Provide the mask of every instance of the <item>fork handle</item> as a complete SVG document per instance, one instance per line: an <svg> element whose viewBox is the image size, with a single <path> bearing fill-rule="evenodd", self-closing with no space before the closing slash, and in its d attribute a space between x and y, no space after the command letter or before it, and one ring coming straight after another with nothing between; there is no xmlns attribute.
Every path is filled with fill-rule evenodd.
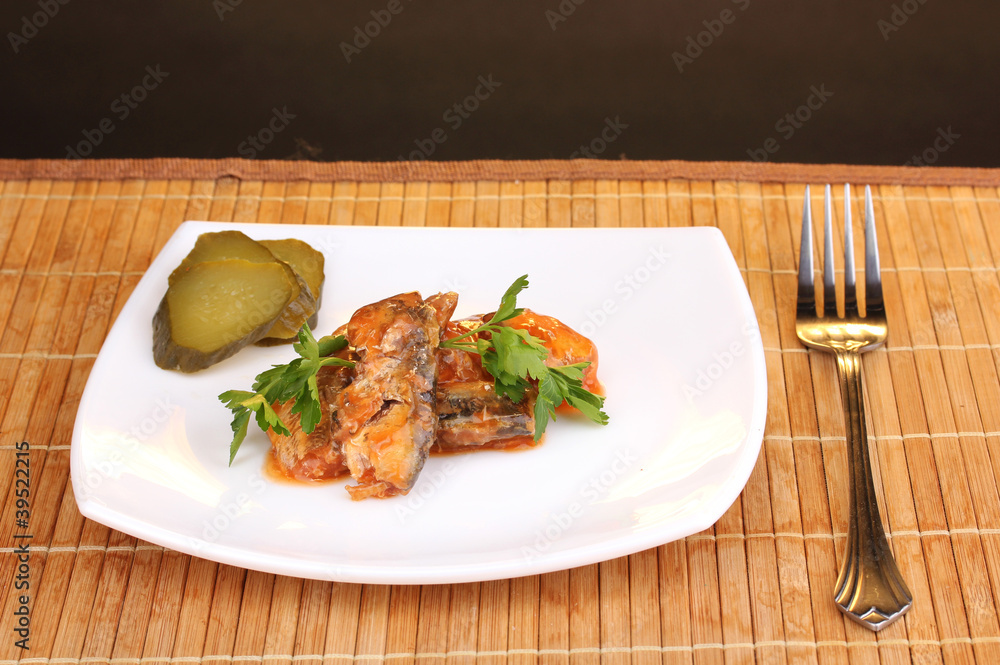
<svg viewBox="0 0 1000 665"><path fill-rule="evenodd" d="M839 379L845 419L850 484L850 511L846 550L836 585L835 600L840 609L852 619L873 630L878 631L904 614L912 606L912 596L899 571L885 536L878 507L871 468L864 408L860 353L853 350L838 350L836 354Z"/></svg>

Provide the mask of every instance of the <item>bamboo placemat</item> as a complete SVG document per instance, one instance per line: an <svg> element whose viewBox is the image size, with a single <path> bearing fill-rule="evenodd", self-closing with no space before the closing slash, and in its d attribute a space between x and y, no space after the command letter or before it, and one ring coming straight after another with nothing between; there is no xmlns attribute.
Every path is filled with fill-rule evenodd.
<svg viewBox="0 0 1000 665"><path fill-rule="evenodd" d="M830 599L845 539L848 508L845 441L834 363L830 356L805 352L794 336L795 272L804 184L800 179L621 179L532 180L504 175L482 180L378 182L215 178L210 179L0 180L0 404L2 481L0 664L181 663L489 663L1000 663L1000 499L996 483L1000 468L1000 194L1000 172L980 170L972 182L933 186L881 184L874 191L890 332L888 347L864 356L875 447L876 481L894 552L916 598L912 612L876 635L844 619ZM723 231L747 284L761 327L769 380L767 429L759 462L738 502L708 531L624 558L540 576L449 586L377 586L308 581L237 569L165 550L81 518L68 479L71 431L81 392L106 332L148 264L176 227L185 219L280 223L484 226L717 226ZM21 441L30 443L31 494L28 530L17 526L15 470ZM30 650L16 646L21 595L30 606ZM928 183L953 178L929 168ZM821 221L820 192L814 189L814 215Z"/></svg>

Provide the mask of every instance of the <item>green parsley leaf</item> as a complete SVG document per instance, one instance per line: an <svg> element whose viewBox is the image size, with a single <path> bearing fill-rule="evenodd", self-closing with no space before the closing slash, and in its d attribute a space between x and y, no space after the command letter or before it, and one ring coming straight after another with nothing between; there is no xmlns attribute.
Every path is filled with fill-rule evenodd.
<svg viewBox="0 0 1000 665"><path fill-rule="evenodd" d="M598 424L604 425L608 423L608 416L602 409L605 397L587 391L582 385L583 371L590 363L577 363L572 365L549 367L547 372L539 381L539 392L534 408L536 440L545 429L549 418L555 420L555 409L564 401Z"/></svg>
<svg viewBox="0 0 1000 665"><path fill-rule="evenodd" d="M565 401L598 424L607 424L608 416L602 409L605 398L583 389L583 371L589 363L580 363L558 367L550 367L545 364L549 352L542 342L526 330L498 325L521 314L524 310L516 307L516 296L528 286L527 274L516 280L502 297L500 306L490 321L459 336L441 342L440 347L459 349L480 355L483 366L494 378L494 391L519 403L536 380L539 391L534 405L535 428L535 441L539 440L546 429L549 419L555 419L555 408Z"/></svg>
<svg viewBox="0 0 1000 665"><path fill-rule="evenodd" d="M252 388L253 392L261 394L267 398L271 398L271 402L280 401L278 393L281 391L283 378L286 366L282 365L275 365L270 369L258 374Z"/></svg>
<svg viewBox="0 0 1000 665"><path fill-rule="evenodd" d="M234 418L231 425L234 433L234 437L230 447L230 455L229 464L231 465L240 446L246 435L251 413L247 408L239 411L234 411Z"/></svg>
<svg viewBox="0 0 1000 665"><path fill-rule="evenodd" d="M608 416L602 409L606 398L584 389L582 385L583 371L590 363L578 363L576 364L550 368L550 378L558 384L563 399L594 422L604 425L608 423Z"/></svg>
<svg viewBox="0 0 1000 665"><path fill-rule="evenodd" d="M334 336L323 336L318 342L319 356L324 357L330 356L340 351L348 346L348 342L344 335L338 335Z"/></svg>
<svg viewBox="0 0 1000 665"><path fill-rule="evenodd" d="M300 428L307 434L313 432L322 415L316 378L319 369L332 364L353 367L353 362L328 356L346 347L348 341L342 336L328 336L317 341L306 323L298 333L298 340L292 347L300 355L285 365L275 365L256 376L251 391L232 390L219 394L219 398L233 413L232 429L235 434L230 446L230 465L246 435L251 414L255 415L255 419L260 429L266 432L270 429L280 435L289 435L289 430L271 406L275 403L283 403L295 399L291 413L300 415Z"/></svg>
<svg viewBox="0 0 1000 665"><path fill-rule="evenodd" d="M536 441L540 439L546 429L549 418L556 419L555 409L563 400L563 395L556 381L551 378L553 373L549 372L538 381L538 392L534 407L535 430L534 435Z"/></svg>
<svg viewBox="0 0 1000 665"><path fill-rule="evenodd" d="M498 353L491 348L480 355L484 367L495 379L494 390L498 395L507 397L516 402L520 402L524 397L526 390L532 385L526 378L504 373L499 366Z"/></svg>
<svg viewBox="0 0 1000 665"><path fill-rule="evenodd" d="M306 323L299 331L297 335L298 341L293 344L293 348L301 357L309 359L317 359L319 353L318 344L308 325Z"/></svg>
<svg viewBox="0 0 1000 665"><path fill-rule="evenodd" d="M491 341L497 355L497 365L502 373L515 376L522 379L531 378L539 379L547 370L544 361L548 355L548 351L540 342L525 330L508 327L503 327L492 334Z"/></svg>
<svg viewBox="0 0 1000 665"><path fill-rule="evenodd" d="M255 413L258 426L265 431L269 428L280 434L288 435L289 431L262 395L245 391L231 390L221 394L219 398L234 412L234 418L231 426L234 433L234 438L230 448L230 465L240 445L246 436L250 415Z"/></svg>
<svg viewBox="0 0 1000 665"><path fill-rule="evenodd" d="M502 322L520 315L523 311L523 308L516 308L516 298L519 293L528 287L527 273L514 281L501 298L501 304L489 323L493 324Z"/></svg>
<svg viewBox="0 0 1000 665"><path fill-rule="evenodd" d="M311 373L306 379L302 388L295 397L295 402L292 409L292 413L298 413L300 417L300 424L304 431L308 433L313 431L321 418L321 409L315 373Z"/></svg>

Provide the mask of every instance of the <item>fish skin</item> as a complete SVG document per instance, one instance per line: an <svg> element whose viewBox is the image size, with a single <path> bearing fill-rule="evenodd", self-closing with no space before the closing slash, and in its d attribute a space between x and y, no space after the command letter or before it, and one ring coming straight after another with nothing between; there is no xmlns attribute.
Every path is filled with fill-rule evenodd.
<svg viewBox="0 0 1000 665"><path fill-rule="evenodd" d="M354 380L337 396L337 412L344 459L357 484L347 488L353 498L384 497L408 493L425 462L436 435L437 425L435 394L437 379L437 349L441 330L436 310L424 302L417 292L394 296L361 308L352 316L347 328L347 339L359 357L354 370Z"/></svg>
<svg viewBox="0 0 1000 665"><path fill-rule="evenodd" d="M476 448L505 447L503 443L515 439L532 441L534 432L534 420L533 411L536 393L531 389L519 403L505 396L496 395L492 381L475 380L439 384L437 393L438 433L434 449L451 452L471 450Z"/></svg>

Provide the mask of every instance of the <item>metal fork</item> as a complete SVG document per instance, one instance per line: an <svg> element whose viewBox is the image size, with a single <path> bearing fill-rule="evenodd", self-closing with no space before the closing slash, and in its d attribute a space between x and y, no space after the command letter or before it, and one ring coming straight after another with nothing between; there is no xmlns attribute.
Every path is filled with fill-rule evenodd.
<svg viewBox="0 0 1000 665"><path fill-rule="evenodd" d="M850 516L845 555L836 584L835 599L837 605L848 617L877 632L904 614L912 606L912 597L888 546L880 517L871 469L864 409L860 354L878 347L886 340L888 328L883 302L873 206L869 186L865 190L865 299L864 316L860 313L856 292L849 184L844 189L844 258L845 266L844 313L841 317L837 311L833 247L831 190L828 184L825 191L824 293L823 314L819 315L814 286L812 223L809 186L805 190L798 284L796 331L798 337L807 347L835 354L845 419L850 484Z"/></svg>

